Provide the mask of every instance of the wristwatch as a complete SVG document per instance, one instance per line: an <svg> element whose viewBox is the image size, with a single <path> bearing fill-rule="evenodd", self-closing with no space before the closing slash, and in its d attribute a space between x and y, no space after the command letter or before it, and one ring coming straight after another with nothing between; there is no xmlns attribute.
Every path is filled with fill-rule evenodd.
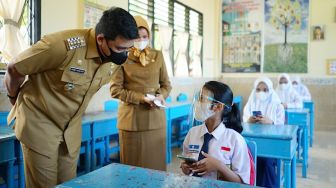
<svg viewBox="0 0 336 188"><path fill-rule="evenodd" d="M17 93L16 96L10 96L7 92L7 97L10 99L16 99L18 95Z"/></svg>

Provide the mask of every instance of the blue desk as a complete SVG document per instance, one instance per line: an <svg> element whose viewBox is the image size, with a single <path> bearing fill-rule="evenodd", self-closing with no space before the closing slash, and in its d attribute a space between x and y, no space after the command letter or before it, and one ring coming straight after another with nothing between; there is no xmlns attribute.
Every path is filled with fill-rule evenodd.
<svg viewBox="0 0 336 188"><path fill-rule="evenodd" d="M171 148L172 138L172 121L177 118L190 115L189 114L191 105L191 102L187 101L188 102L178 102L168 103L167 106L166 110L167 128L167 133L166 148L167 146L166 160L168 164L171 162L172 156Z"/></svg>
<svg viewBox="0 0 336 188"><path fill-rule="evenodd" d="M301 161L300 156L301 156L300 151L301 146L299 143L298 150L298 162L302 163L302 175L305 179L307 177L308 157L308 148L309 150L308 143L308 136L309 116L309 109L287 109L285 110L286 118L286 124L293 125L297 125L303 132L302 138L300 141L302 142L303 148L303 156Z"/></svg>
<svg viewBox="0 0 336 188"><path fill-rule="evenodd" d="M241 188L247 188L251 186L242 184L227 182L187 176L160 171L125 165L113 163L90 173L76 178L55 187L60 188L103 188L132 187L148 187L150 188L169 187L173 188L178 187L186 187L199 188L218 187Z"/></svg>
<svg viewBox="0 0 336 188"><path fill-rule="evenodd" d="M296 186L296 158L295 154L297 143L297 132L298 128L297 126L279 125L270 125L252 124L244 123L243 126L244 129L242 133L243 137L248 140L256 142L257 146L257 156L270 158L274 158L279 159L284 161L285 187L290 188L290 187L295 188Z"/></svg>
<svg viewBox="0 0 336 188"><path fill-rule="evenodd" d="M19 187L22 188L24 187L24 179L23 162L22 153L20 143L16 138L15 134L12 128L7 126L0 126L0 164L2 164L6 163L6 172L7 176L6 180L7 188L10 188L14 187L14 164L15 160L17 160L18 166L18 173Z"/></svg>
<svg viewBox="0 0 336 188"><path fill-rule="evenodd" d="M304 101L303 104L304 108L309 109L310 118L309 121L309 144L311 148L313 144L314 134L314 102L312 101Z"/></svg>

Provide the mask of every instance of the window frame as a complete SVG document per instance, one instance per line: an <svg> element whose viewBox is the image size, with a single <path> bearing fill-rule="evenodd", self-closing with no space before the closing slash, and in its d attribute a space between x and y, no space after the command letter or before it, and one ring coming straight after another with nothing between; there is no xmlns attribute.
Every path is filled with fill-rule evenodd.
<svg viewBox="0 0 336 188"><path fill-rule="evenodd" d="M174 46L175 42L174 37L179 30L176 30L174 26L175 26L174 15L175 3L180 5L184 7L185 16L185 20L184 24L185 32L189 34L189 37L187 51L189 53L186 53L188 65L188 75L190 75L190 70L189 65L191 57L190 56L190 46L191 38L190 36L196 34L191 32L190 25L190 11L192 11L198 14L198 30L197 34L202 37L203 37L203 14L200 12L176 0L168 0L168 26L172 28L173 30L172 39L171 43L172 43L170 52L171 52L170 56L171 58L173 73L175 72L174 66L175 64L174 53L175 55ZM159 24L155 23L155 0L147 0L147 2L148 10L146 15L140 13L140 12L132 10L129 8L132 6L131 1L136 1L142 3L143 3L143 1L137 0L128 0L128 11L132 13L136 13L146 17L152 21L151 34L152 32L151 43L152 45L155 49L154 43L156 36L155 31L158 27ZM200 57L201 55L201 68L203 71L203 42L202 44Z"/></svg>

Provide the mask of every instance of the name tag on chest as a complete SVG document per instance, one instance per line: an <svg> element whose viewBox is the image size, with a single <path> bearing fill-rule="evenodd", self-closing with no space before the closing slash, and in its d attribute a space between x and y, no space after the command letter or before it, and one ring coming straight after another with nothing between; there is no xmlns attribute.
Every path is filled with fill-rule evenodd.
<svg viewBox="0 0 336 188"><path fill-rule="evenodd" d="M81 74L84 74L85 72L85 70L80 68L74 67L70 67L70 71L73 72Z"/></svg>

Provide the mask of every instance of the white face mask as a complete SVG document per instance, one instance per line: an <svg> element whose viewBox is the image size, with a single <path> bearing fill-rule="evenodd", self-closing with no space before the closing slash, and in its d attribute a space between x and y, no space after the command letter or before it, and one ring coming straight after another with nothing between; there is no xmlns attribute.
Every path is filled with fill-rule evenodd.
<svg viewBox="0 0 336 188"><path fill-rule="evenodd" d="M211 103L205 102L196 101L195 106L194 104L194 109L195 119L198 121L203 122L210 117L216 113L214 111L210 109L211 107Z"/></svg>
<svg viewBox="0 0 336 188"><path fill-rule="evenodd" d="M141 40L143 41L138 41L134 42L134 47L142 51L142 50L146 48L148 44L148 40Z"/></svg>
<svg viewBox="0 0 336 188"><path fill-rule="evenodd" d="M269 96L269 92L265 92L261 91L256 93L256 98L261 101L263 101L267 100L268 96Z"/></svg>
<svg viewBox="0 0 336 188"><path fill-rule="evenodd" d="M280 89L283 90L287 90L289 86L289 84L287 83L282 83L284 84L280 84Z"/></svg>
<svg viewBox="0 0 336 188"><path fill-rule="evenodd" d="M298 89L298 85L296 84L294 84L292 85L294 89Z"/></svg>

